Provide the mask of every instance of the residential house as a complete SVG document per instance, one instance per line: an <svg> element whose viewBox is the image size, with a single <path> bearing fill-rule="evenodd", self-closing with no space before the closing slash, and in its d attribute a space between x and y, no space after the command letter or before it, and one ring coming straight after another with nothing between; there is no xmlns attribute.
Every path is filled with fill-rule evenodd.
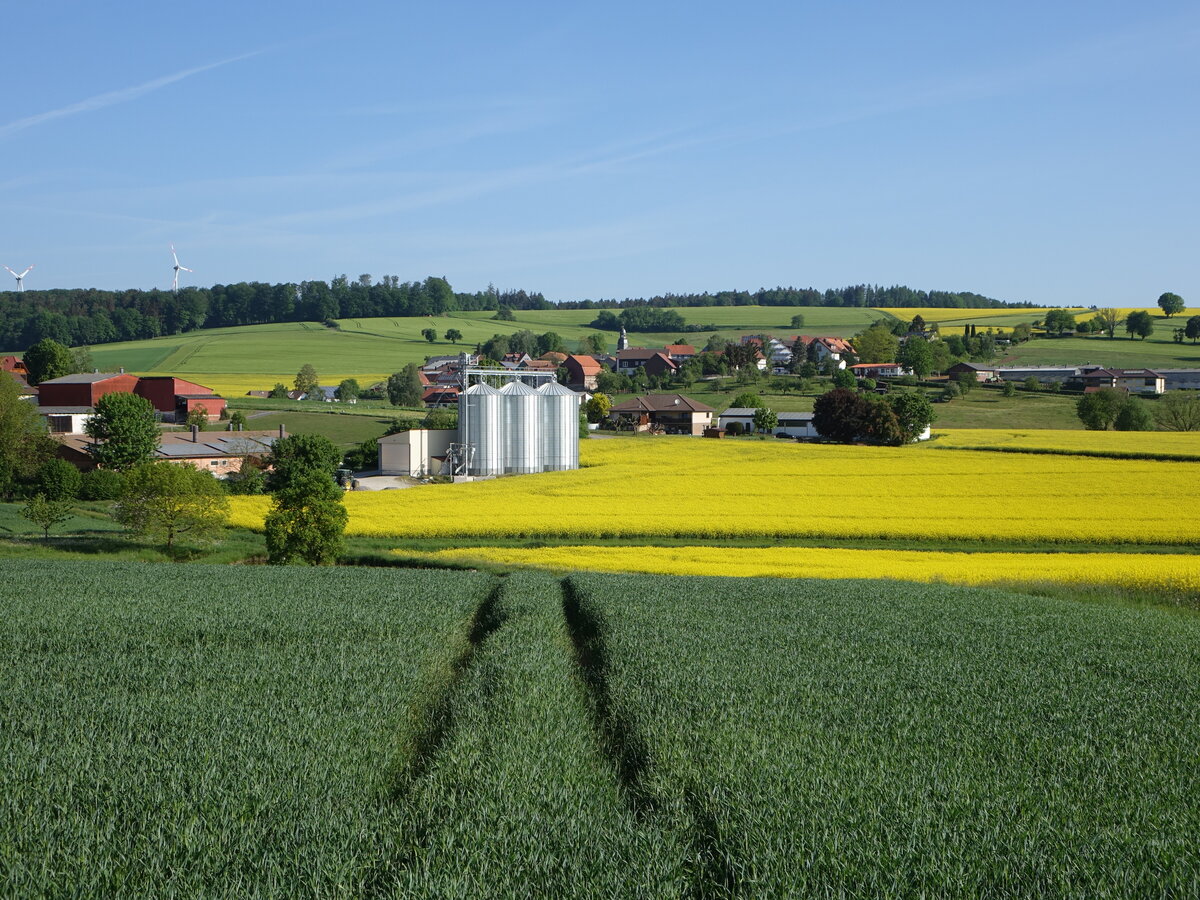
<svg viewBox="0 0 1200 900"><path fill-rule="evenodd" d="M440 408L457 407L460 388L456 386L440 385L434 385L424 389L421 402L428 408Z"/></svg>
<svg viewBox="0 0 1200 900"><path fill-rule="evenodd" d="M643 367L648 375L674 374L679 368L678 364L669 358L663 351L641 348L634 348L619 351L616 355L616 370L619 374L634 375L639 367Z"/></svg>
<svg viewBox="0 0 1200 900"><path fill-rule="evenodd" d="M694 346L686 344L673 344L664 346L663 351L673 362L681 363L698 355L697 349Z"/></svg>
<svg viewBox="0 0 1200 900"><path fill-rule="evenodd" d="M814 345L818 365L822 364L831 359L838 369L844 369L847 364L845 356L854 354L853 346L849 341L836 337L815 336L800 335L795 343L803 344L807 354Z"/></svg>
<svg viewBox="0 0 1200 900"><path fill-rule="evenodd" d="M1155 371L1147 369L1109 369L1098 367L1086 367L1078 379L1083 385L1086 392L1106 388L1112 388L1135 393L1160 394L1165 391L1165 379L1163 375Z"/></svg>
<svg viewBox="0 0 1200 900"><path fill-rule="evenodd" d="M896 362L887 363L861 363L850 366L851 370L857 378L870 378L899 377L913 375L912 370Z"/></svg>
<svg viewBox="0 0 1200 900"><path fill-rule="evenodd" d="M613 406L610 411L610 417L618 426L630 427L636 431L647 431L659 427L669 433L701 435L705 428L711 425L713 408L678 394L653 394L634 398Z"/></svg>

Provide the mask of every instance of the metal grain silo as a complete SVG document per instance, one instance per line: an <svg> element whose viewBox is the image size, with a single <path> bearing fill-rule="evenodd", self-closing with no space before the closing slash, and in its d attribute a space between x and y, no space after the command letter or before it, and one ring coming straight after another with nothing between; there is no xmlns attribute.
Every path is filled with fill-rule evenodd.
<svg viewBox="0 0 1200 900"><path fill-rule="evenodd" d="M463 426L460 441L469 447L469 459L467 471L469 475L495 475L504 473L504 452L503 427L500 392L488 384L478 383L464 390L460 401L462 408L460 413Z"/></svg>
<svg viewBox="0 0 1200 900"><path fill-rule="evenodd" d="M534 389L519 381L511 381L499 390L501 403L504 444L504 472L526 474L542 471L540 435L540 395Z"/></svg>
<svg viewBox="0 0 1200 900"><path fill-rule="evenodd" d="M577 469L579 464L579 394L555 382L549 382L538 389L541 398L541 441L543 470L550 471Z"/></svg>

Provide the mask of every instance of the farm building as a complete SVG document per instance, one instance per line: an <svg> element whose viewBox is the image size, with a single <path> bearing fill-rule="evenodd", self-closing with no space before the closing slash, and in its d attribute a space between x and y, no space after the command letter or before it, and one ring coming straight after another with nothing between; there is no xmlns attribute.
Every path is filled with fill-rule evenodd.
<svg viewBox="0 0 1200 900"><path fill-rule="evenodd" d="M597 376L602 372L603 368L599 362L591 356L583 355L571 355L566 358L562 364L568 373L568 383L571 389L593 391L597 389Z"/></svg>
<svg viewBox="0 0 1200 900"><path fill-rule="evenodd" d="M620 427L626 427L636 431L648 431L654 429L661 429L669 433L701 435L706 427L710 426L714 409L680 394L651 394L629 400L611 407L610 418Z"/></svg>
<svg viewBox="0 0 1200 900"><path fill-rule="evenodd" d="M977 382L991 382L999 379L997 367L968 362L959 362L947 369L946 373L951 379L960 380L965 377L969 377L973 373Z"/></svg>
<svg viewBox="0 0 1200 900"><path fill-rule="evenodd" d="M812 425L813 414L809 412L779 412L777 416L777 424L771 433L775 435L803 439L815 439L821 437ZM728 430L730 424L738 423L744 432L751 432L755 430L753 417L756 410L752 408L729 408L718 416L718 426L723 430Z"/></svg>
<svg viewBox="0 0 1200 900"><path fill-rule="evenodd" d="M281 426L277 431L239 431L201 432L196 428L183 432L165 432L160 437L160 443L154 458L188 464L222 478L238 471L246 457L266 458L275 440L287 436L286 430ZM87 449L94 441L86 435L70 434L59 437L60 447L58 455L85 471L96 468Z"/></svg>
<svg viewBox="0 0 1200 900"><path fill-rule="evenodd" d="M146 398L165 422L183 421L196 408L204 407L210 420L216 420L225 408L227 402L205 386L170 376L137 376L121 372L70 375L42 382L38 387L39 412L48 419L52 433L81 433L83 423L101 397L111 393L132 393Z"/></svg>
<svg viewBox="0 0 1200 900"><path fill-rule="evenodd" d="M456 440L457 432L453 430L415 429L378 438L378 465L380 474L419 477L442 474L450 446Z"/></svg>

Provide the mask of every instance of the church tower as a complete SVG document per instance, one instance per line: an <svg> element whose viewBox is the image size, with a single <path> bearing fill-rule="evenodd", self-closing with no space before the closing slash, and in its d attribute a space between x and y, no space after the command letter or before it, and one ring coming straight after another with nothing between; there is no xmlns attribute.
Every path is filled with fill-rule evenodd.
<svg viewBox="0 0 1200 900"><path fill-rule="evenodd" d="M625 328L623 325L617 342L617 348L618 352L628 348L628 340Z"/></svg>

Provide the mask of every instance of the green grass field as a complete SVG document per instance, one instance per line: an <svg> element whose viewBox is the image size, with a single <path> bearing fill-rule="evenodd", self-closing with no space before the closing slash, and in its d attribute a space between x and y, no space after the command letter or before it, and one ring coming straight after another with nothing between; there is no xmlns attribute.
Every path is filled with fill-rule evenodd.
<svg viewBox="0 0 1200 900"><path fill-rule="evenodd" d="M1193 839L1200 817L1194 798L1200 784L1193 761L1200 724L1194 705L1200 698L1200 618L1079 604L996 592L864 583L576 576L567 581L568 618L587 645L600 729L611 739L627 796L648 821L676 834L692 852L689 868L730 895L896 897L929 896L1185 896L1200 889Z"/></svg>
<svg viewBox="0 0 1200 900"><path fill-rule="evenodd" d="M596 316L597 310L520 311L513 322L494 321L490 312L460 313L428 318L370 318L341 320L339 331L312 322L213 329L143 341L107 344L92 349L95 365L106 372L122 368L142 374L167 373L189 376L234 396L252 389L269 389L277 380L288 384L302 365L312 363L324 383L335 384L345 376L377 378L399 370L408 362L423 362L427 355L451 354L472 348L495 334L528 329L539 334L552 330L560 335L573 351L581 338L597 332L585 324ZM726 337L757 330L791 334L790 317L798 312L806 317L805 334L851 335L881 315L875 310L771 307L714 307L680 309L687 322L719 325ZM659 346L682 337L703 346L712 332L633 335L634 345ZM464 334L460 344L452 344L443 338L449 328L456 328ZM431 344L420 335L424 328L436 329L440 340ZM616 334L604 333L611 349L615 349Z"/></svg>
<svg viewBox="0 0 1200 900"><path fill-rule="evenodd" d="M247 430L275 430L282 424L290 434L317 434L328 438L334 443L344 449L357 445L370 438L381 436L395 416L366 415L300 411L269 412L254 410L243 410L247 416ZM396 415L402 414L398 409Z"/></svg>
<svg viewBox="0 0 1200 900"><path fill-rule="evenodd" d="M1200 619L1193 613L895 582L547 575L351 569L329 570L10 560L5 574L22 588L0 599L0 655L9 673L0 701L0 736L7 763L0 771L0 884L5 895L411 896L698 897L735 896L1191 896L1200 888L1193 844L1200 819L1195 748L1200 741Z"/></svg>
<svg viewBox="0 0 1200 900"><path fill-rule="evenodd" d="M1193 345L1190 341L1180 344L1171 340L1171 330L1163 325L1164 319L1157 322L1155 334L1149 338L1133 340L1120 334L1111 340L1105 336L1042 338L1029 341L1011 348L999 363L1005 365L1078 365L1088 363L1120 368L1158 367L1183 368L1200 368L1200 345ZM1183 326L1176 316L1170 328Z"/></svg>

